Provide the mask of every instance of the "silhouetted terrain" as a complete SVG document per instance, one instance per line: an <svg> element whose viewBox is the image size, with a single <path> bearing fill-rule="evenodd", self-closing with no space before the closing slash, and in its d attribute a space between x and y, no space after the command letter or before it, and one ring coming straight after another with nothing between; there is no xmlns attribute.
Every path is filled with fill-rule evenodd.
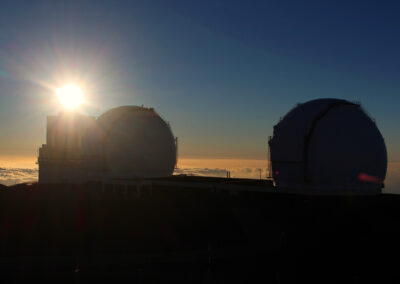
<svg viewBox="0 0 400 284"><path fill-rule="evenodd" d="M395 282L399 282L398 263L400 232L398 224L400 196L390 195L355 197L308 196L261 192L237 191L178 187L155 186L138 188L118 186L114 187L94 183L83 186L51 185L22 185L0 190L0 257L2 278L12 282L23 282L34 279L43 282L84 282L103 283L113 282L156 283L293 283L299 282L334 283Z"/></svg>

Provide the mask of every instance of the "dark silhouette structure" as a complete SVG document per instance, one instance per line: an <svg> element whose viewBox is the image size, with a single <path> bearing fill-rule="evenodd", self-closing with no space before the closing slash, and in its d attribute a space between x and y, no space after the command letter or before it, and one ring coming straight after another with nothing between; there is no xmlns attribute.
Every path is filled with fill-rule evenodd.
<svg viewBox="0 0 400 284"><path fill-rule="evenodd" d="M43 282L113 283L118 282L161 283L266 283L298 283L302 282L321 283L362 283L369 279L380 283L399 280L396 258L399 251L400 229L397 225L400 197L395 195L359 196L319 196L278 193L265 181L253 181L219 178L181 177L141 181L141 185L131 186L107 185L92 183L78 186L68 185L20 185L0 191L0 253L2 278L15 283L36 280Z"/></svg>
<svg viewBox="0 0 400 284"><path fill-rule="evenodd" d="M365 113L360 104L338 99L318 99L298 105L284 116L282 120L274 127L274 134L269 143L272 168L272 177L280 188L296 189L300 191L320 191L341 194L351 191L361 194L380 194L387 171L387 154L384 140L374 121Z"/></svg>
<svg viewBox="0 0 400 284"><path fill-rule="evenodd" d="M173 173L177 158L176 142L169 124L161 118L159 114L152 108L148 108L136 106L123 106L109 110L97 118L87 116L76 113L61 113L56 116L49 116L47 120L47 143L40 148L38 161L39 167L39 183L44 184L60 183L71 184L82 184L89 181L103 181L115 179L128 179L171 176Z"/></svg>

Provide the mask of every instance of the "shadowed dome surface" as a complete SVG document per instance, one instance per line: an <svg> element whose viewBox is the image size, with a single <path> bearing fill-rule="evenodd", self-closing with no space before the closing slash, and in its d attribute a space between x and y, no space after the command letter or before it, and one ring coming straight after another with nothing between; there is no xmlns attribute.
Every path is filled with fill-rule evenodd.
<svg viewBox="0 0 400 284"><path fill-rule="evenodd" d="M273 177L278 186L289 188L339 189L381 191L386 174L387 164L387 154L384 140L375 123L362 109L361 105L338 99L318 99L298 105L285 116L274 128L274 134L270 142L271 163Z"/></svg>
<svg viewBox="0 0 400 284"><path fill-rule="evenodd" d="M89 175L98 175L115 179L147 178L152 177L162 177L172 175L176 161L176 149L175 140L169 125L151 108L147 108L135 106L124 106L109 110L98 118L96 128L89 129L85 141L85 146L86 160L88 160Z"/></svg>

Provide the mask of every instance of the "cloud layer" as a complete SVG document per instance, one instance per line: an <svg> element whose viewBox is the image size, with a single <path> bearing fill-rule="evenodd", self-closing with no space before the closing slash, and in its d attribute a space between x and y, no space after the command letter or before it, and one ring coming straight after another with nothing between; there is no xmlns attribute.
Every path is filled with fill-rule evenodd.
<svg viewBox="0 0 400 284"><path fill-rule="evenodd" d="M388 164L388 169L386 178L385 183L385 188L383 192L400 194L400 162L393 162Z"/></svg>
<svg viewBox="0 0 400 284"><path fill-rule="evenodd" d="M260 178L260 168L262 178L266 177L268 173L266 168L262 164L255 168L254 165L246 166L245 162L243 167L238 167L237 163L230 166L228 162L224 167L217 167L222 165L220 164L216 165L216 167L200 167L204 165L202 163L198 166L194 165L186 165L182 164L175 172L175 174L180 174L206 176L226 177L229 170L232 177L239 178L252 178L256 179ZM33 169L25 168L12 168L2 167L0 170L0 184L9 186L15 184L27 182L37 181L38 177L38 169L34 168ZM400 194L400 162L395 163L389 163L384 192Z"/></svg>
<svg viewBox="0 0 400 284"><path fill-rule="evenodd" d="M4 168L0 168L0 184L7 185L7 186L20 183L28 182L37 181L38 177L38 170L36 169L11 168L6 168L2 167Z"/></svg>
<svg viewBox="0 0 400 284"><path fill-rule="evenodd" d="M192 175L207 176L222 177L226 177L229 170L231 177L240 178L256 178L254 179L260 178L260 172L259 168L251 168L247 167L243 168L234 168L230 169L222 168L190 168L184 167L186 168L180 168L175 170L175 174L183 174ZM267 176L267 172L265 169L261 169L261 177L264 178Z"/></svg>

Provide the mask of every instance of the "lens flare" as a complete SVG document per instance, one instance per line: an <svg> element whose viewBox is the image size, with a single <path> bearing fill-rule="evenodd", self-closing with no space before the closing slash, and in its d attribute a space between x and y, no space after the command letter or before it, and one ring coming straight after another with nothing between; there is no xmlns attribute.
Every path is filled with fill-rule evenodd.
<svg viewBox="0 0 400 284"><path fill-rule="evenodd" d="M83 102L84 101L82 89L77 86L73 84L69 84L62 87L58 88L57 88L55 92L59 100L64 107L70 110L73 110L78 108Z"/></svg>
<svg viewBox="0 0 400 284"><path fill-rule="evenodd" d="M374 176L369 175L365 173L360 173L358 176L358 178L360 181L367 182L371 183L382 184L384 180L382 178Z"/></svg>

